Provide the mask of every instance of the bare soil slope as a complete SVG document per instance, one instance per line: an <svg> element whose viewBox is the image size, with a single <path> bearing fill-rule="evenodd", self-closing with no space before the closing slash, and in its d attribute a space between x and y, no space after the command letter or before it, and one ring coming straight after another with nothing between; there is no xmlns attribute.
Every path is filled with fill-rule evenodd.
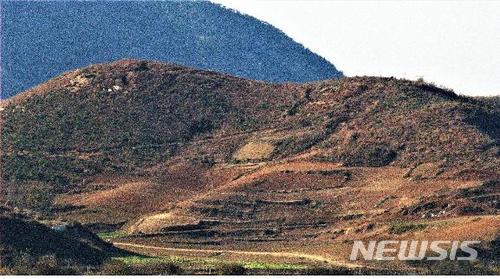
<svg viewBox="0 0 500 279"><path fill-rule="evenodd" d="M124 60L72 71L1 103L2 135L1 150L4 187L22 187L23 183L35 180L53 184L58 192L54 211L59 217L80 221L97 230L120 230L136 236L127 240L146 246L162 244L189 249L213 249L213 245L222 245L227 249L284 251L314 254L336 261L346 260L352 239L416 238L421 239L481 239L487 245L498 239L500 160L499 154L500 116L497 99L464 97L428 84L391 78L357 77L304 84L268 84L175 65L143 61Z"/></svg>

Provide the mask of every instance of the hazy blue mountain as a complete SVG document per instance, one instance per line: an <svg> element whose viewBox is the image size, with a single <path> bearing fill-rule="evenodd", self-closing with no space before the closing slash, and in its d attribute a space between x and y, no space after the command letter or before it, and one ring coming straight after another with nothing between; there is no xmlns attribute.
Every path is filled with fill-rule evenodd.
<svg viewBox="0 0 500 279"><path fill-rule="evenodd" d="M247 78L277 82L286 81L300 82L332 78L343 75L332 64L295 42L275 27L251 17L209 2L201 1L60 1L56 2L38 1L2 1L2 46L3 98L14 95L30 87L38 84L63 72L90 64L115 60L123 58L135 58L167 61L199 68L209 69Z"/></svg>

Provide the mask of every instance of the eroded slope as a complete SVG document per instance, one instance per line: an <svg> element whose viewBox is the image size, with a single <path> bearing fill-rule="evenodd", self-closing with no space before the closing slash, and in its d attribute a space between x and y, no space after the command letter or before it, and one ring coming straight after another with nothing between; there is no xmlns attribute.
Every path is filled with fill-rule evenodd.
<svg viewBox="0 0 500 279"><path fill-rule="evenodd" d="M336 255L343 258L349 240L356 239L413 236L419 238L459 237L465 239L474 233L487 242L498 238L495 227L498 221L499 112L495 100L467 98L422 82L414 82L389 78L357 77L306 84L267 84L174 65L143 61L124 60L109 64L95 65L63 75L2 103L2 172L4 187L22 187L24 183L36 181L54 185L58 193L54 212L62 218L82 221L97 230L122 229L126 233L151 235L147 240L178 245L249 245L255 249L265 247L298 248L298 243L311 243L310 249L324 252L333 240L340 245Z"/></svg>

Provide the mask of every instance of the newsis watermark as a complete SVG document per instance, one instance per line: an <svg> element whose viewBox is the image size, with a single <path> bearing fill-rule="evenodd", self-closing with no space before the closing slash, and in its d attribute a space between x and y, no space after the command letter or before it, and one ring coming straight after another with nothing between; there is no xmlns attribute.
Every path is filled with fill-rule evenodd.
<svg viewBox="0 0 500 279"><path fill-rule="evenodd" d="M424 260L435 261L446 260L471 261L475 260L478 255L477 251L472 246L480 243L480 241L444 241L392 240L383 240L381 241L354 241L350 257L350 260L354 261L361 257L365 260L396 260L407 261ZM459 250L462 252L457 256Z"/></svg>

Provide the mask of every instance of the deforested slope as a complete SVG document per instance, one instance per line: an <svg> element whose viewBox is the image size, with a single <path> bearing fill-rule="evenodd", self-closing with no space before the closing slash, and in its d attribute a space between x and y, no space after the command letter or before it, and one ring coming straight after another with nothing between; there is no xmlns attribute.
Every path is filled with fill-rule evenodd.
<svg viewBox="0 0 500 279"><path fill-rule="evenodd" d="M387 166L413 167L423 163L434 163L445 169L449 167L488 173L495 172L499 162L498 153L499 117L494 105L485 105L484 100L457 96L452 92L421 83L387 78L359 77L297 85L293 84L272 85L171 64L133 60L124 60L113 63L96 65L69 72L2 103L2 168L4 181L43 180L68 189L82 182L84 178L103 173L132 173L179 156L204 159L218 163L237 161L271 161L313 151L311 158L318 161L338 162L348 166ZM245 155L254 148L268 150L257 156ZM202 142L208 145L201 151Z"/></svg>
<svg viewBox="0 0 500 279"><path fill-rule="evenodd" d="M138 60L122 60L107 64L98 64L71 71L0 103L1 203L31 206L59 219L75 220L96 232L112 232L125 247L162 246L181 249L175 251L221 251L284 251L317 256L335 262L347 262L353 239L481 240L485 249L484 262L491 262L493 245L498 238L499 206L499 112L496 98L464 97L424 82L375 77L355 77L301 84L270 84L172 64ZM53 198L53 203L36 204L39 196ZM26 221L14 219L21 227Z"/></svg>

